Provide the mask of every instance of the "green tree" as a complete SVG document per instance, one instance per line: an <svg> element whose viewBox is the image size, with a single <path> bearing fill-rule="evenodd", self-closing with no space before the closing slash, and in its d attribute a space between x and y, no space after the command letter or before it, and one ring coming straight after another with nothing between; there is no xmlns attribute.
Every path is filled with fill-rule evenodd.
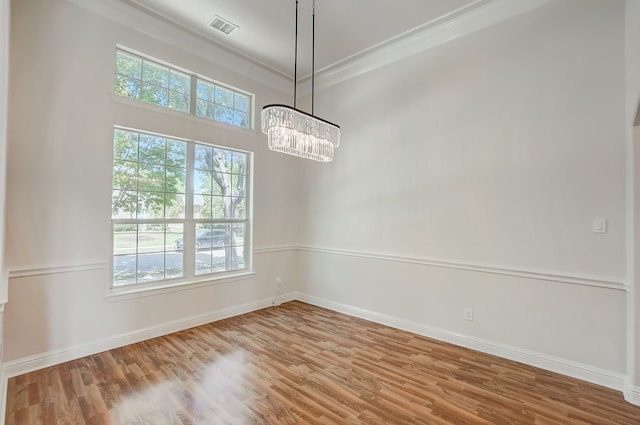
<svg viewBox="0 0 640 425"><path fill-rule="evenodd" d="M205 160L211 176L211 181L216 184L221 196L216 198L222 202L222 211L224 219L228 219L245 218L239 215L244 215L245 187L246 154L220 149L213 148L205 150ZM239 268L239 261L236 249L236 232L233 224L229 224L225 226L224 240L225 252L225 266L226 270L233 270Z"/></svg>
<svg viewBox="0 0 640 425"><path fill-rule="evenodd" d="M248 128L249 123L248 118L248 113L250 105L250 101L248 96L220 86L215 86L214 84L199 80L197 83L197 91L196 114L202 116L224 123L241 127Z"/></svg>
<svg viewBox="0 0 640 425"><path fill-rule="evenodd" d="M118 50L116 57L116 80L114 90L116 94L132 98L139 99L141 91L142 69L142 59L132 56Z"/></svg>
<svg viewBox="0 0 640 425"><path fill-rule="evenodd" d="M116 72L115 93L124 96L185 112L189 112L190 106L190 97L191 77L168 67L123 52L118 50L116 58Z"/></svg>
<svg viewBox="0 0 640 425"><path fill-rule="evenodd" d="M186 173L186 143L155 136L130 132L116 129L114 136L113 192L112 211L113 216L117 217L124 213L131 218L180 218L184 216L184 200Z"/></svg>

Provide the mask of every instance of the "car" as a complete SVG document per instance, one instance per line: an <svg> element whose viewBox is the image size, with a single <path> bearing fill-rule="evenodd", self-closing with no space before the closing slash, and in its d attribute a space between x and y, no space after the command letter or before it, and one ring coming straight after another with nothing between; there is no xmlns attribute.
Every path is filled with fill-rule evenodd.
<svg viewBox="0 0 640 425"><path fill-rule="evenodd" d="M201 229L196 231L196 238L195 243L196 249L201 248L224 247L224 241L225 233L224 229ZM184 243L183 238L180 238L175 240L175 248L180 251L183 250Z"/></svg>

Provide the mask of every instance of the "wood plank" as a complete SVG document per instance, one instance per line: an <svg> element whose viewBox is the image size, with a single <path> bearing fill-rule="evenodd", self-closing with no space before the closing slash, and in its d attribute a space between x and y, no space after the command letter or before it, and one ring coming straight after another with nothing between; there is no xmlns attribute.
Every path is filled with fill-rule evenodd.
<svg viewBox="0 0 640 425"><path fill-rule="evenodd" d="M301 303L291 302L278 307L270 308L109 351L12 378L8 382L6 425L43 424L106 425L147 423L156 425L267 424L425 424L446 425L539 424L558 425L640 425L640 408L627 403L618 392L556 374Z"/></svg>

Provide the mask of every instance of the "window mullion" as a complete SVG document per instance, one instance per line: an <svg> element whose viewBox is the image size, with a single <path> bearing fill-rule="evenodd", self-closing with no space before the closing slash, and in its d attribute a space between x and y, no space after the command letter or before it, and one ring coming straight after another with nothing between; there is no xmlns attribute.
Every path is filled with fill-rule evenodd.
<svg viewBox="0 0 640 425"><path fill-rule="evenodd" d="M195 275L195 242L194 203L194 174L195 152L195 143L188 143L187 148L186 192L185 203L185 218L184 235L183 264L185 277L191 277Z"/></svg>
<svg viewBox="0 0 640 425"><path fill-rule="evenodd" d="M190 113L194 115L197 115L196 111L197 103L197 85L198 79L195 75L191 75L190 97Z"/></svg>

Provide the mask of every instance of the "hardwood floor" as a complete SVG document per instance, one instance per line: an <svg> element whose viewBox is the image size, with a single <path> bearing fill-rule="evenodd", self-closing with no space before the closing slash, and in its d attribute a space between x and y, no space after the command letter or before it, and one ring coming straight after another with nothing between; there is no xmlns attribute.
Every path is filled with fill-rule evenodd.
<svg viewBox="0 0 640 425"><path fill-rule="evenodd" d="M432 424L436 425L517 424L594 424L640 424L640 408L626 403L618 392L506 360L465 349L297 302L275 307L102 353L9 379L6 424L130 424L171 425L212 424Z"/></svg>

